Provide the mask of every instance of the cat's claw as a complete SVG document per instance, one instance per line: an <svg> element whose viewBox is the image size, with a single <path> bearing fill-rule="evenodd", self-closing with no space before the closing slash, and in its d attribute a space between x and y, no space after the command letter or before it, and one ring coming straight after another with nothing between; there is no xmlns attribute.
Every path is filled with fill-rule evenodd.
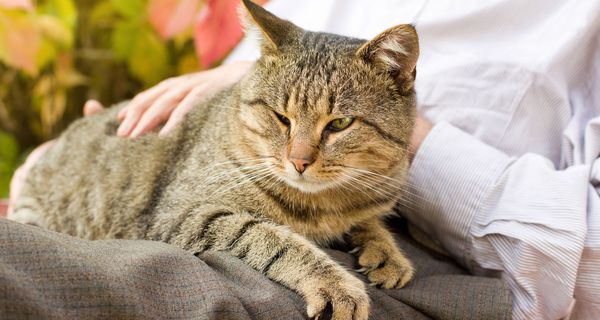
<svg viewBox="0 0 600 320"><path fill-rule="evenodd" d="M348 252L348 253L353 254L354 254L360 251L361 248L359 247L355 247L355 248Z"/></svg>
<svg viewBox="0 0 600 320"><path fill-rule="evenodd" d="M404 287L413 277L414 273L414 269L411 263L403 254L393 247L379 246L366 246L359 256L358 263L362 268L356 270L356 271L367 275L371 285L387 289L395 289Z"/></svg>
<svg viewBox="0 0 600 320"><path fill-rule="evenodd" d="M320 283L318 287L311 290L305 294L307 305L307 314L310 319L319 319L326 310L328 303L332 308L332 320L344 320L348 319L363 320L367 320L369 313L369 298L367 294L363 283L356 278L349 275L343 276L342 280L331 281L324 281Z"/></svg>
<svg viewBox="0 0 600 320"><path fill-rule="evenodd" d="M355 269L355 271L359 273L363 273L363 274L369 271L370 269L371 268L364 267L363 268Z"/></svg>

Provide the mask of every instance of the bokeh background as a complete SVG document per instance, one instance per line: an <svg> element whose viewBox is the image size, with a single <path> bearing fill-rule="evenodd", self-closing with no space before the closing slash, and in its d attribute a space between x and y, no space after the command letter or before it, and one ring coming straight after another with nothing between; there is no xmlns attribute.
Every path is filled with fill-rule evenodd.
<svg viewBox="0 0 600 320"><path fill-rule="evenodd" d="M240 0L0 0L0 198L7 198L9 181L14 171L35 146L58 135L67 125L82 114L82 106L87 99L95 99L106 105L131 98L137 93L168 77L206 69L218 64L242 36L237 10Z"/></svg>

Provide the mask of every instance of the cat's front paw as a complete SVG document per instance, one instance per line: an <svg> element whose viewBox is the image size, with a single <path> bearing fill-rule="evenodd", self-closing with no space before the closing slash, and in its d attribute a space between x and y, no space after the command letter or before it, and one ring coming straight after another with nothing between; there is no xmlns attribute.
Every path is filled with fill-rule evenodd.
<svg viewBox="0 0 600 320"><path fill-rule="evenodd" d="M358 248L352 252L358 255L358 264L362 267L356 271L366 274L371 284L372 285L388 289L402 288L414 277L414 269L411 262L396 248L382 242L370 242L362 248Z"/></svg>
<svg viewBox="0 0 600 320"><path fill-rule="evenodd" d="M325 311L328 304L330 304L333 311L331 320L367 320L369 313L369 298L367 294L363 283L359 279L344 271L333 275L329 276L309 285L304 295L307 301L307 314L312 319L320 319Z"/></svg>

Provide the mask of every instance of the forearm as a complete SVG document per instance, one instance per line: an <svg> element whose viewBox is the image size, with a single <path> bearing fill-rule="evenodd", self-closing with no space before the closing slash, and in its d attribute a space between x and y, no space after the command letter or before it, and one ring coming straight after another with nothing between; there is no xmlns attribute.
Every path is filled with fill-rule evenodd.
<svg viewBox="0 0 600 320"><path fill-rule="evenodd" d="M585 236L588 166L577 166L564 171L556 171L551 162L540 156L531 154L518 158L511 158L502 152L447 124L441 123L433 128L418 148L409 173L408 183L409 189L403 201L404 214L410 221L428 234L442 243L445 249L464 265L474 271L499 271L508 282L513 292L516 318L531 317L557 318L567 315L572 298L577 270ZM545 288L553 287L551 295Z"/></svg>

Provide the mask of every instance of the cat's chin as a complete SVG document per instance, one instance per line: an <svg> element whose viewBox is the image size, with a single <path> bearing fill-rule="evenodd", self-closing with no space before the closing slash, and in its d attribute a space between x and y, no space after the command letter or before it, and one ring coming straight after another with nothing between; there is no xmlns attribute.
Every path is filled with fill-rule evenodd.
<svg viewBox="0 0 600 320"><path fill-rule="evenodd" d="M311 182L303 178L296 179L292 179L288 177L284 177L285 182L291 187L296 189L302 192L315 194L335 187L338 184L334 182Z"/></svg>

